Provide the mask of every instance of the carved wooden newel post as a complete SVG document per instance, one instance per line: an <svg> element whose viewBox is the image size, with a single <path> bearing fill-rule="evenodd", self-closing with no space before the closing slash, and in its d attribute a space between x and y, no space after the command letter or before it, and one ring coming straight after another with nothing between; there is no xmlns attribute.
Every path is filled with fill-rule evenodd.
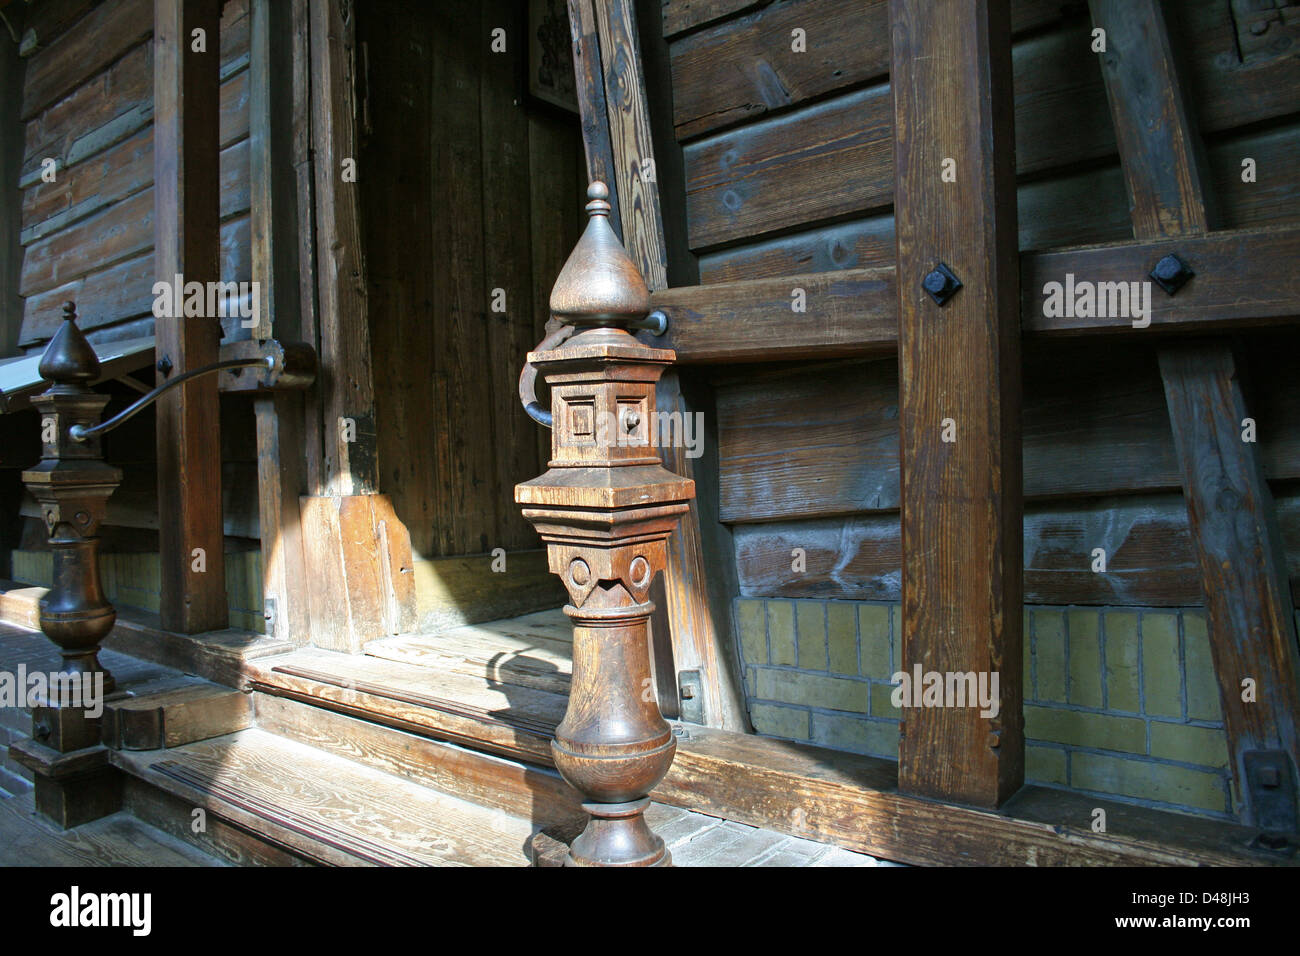
<svg viewBox="0 0 1300 956"><path fill-rule="evenodd" d="M527 361L541 371L551 388L552 457L546 474L516 486L516 500L547 546L550 570L562 578L572 602L564 611L574 620L573 673L569 704L551 748L562 776L586 797L591 820L570 848L569 865L667 865L671 860L662 840L651 832L643 817L651 791L665 775L675 755L675 739L659 710L650 668L648 623L653 607L647 596L652 579L666 565L666 541L694 494L694 483L664 470L657 452L655 384L676 353L642 345L627 330L645 323L650 297L644 281L608 224L608 189L598 182L588 189L589 224L553 287L549 308L568 327L542 344L561 342L572 329L580 330L560 346L530 353Z"/></svg>
<svg viewBox="0 0 1300 956"><path fill-rule="evenodd" d="M115 624L116 612L102 593L99 575L97 534L107 501L122 479L121 470L102 461L99 438L75 439L71 429L96 425L109 396L96 394L89 386L99 375L99 360L75 323L75 307L70 303L64 306L65 319L47 347L38 368L42 377L54 385L31 401L41 415L42 461L22 474L24 482L39 503L53 554L53 583L46 597L40 602L39 621L42 632L60 649L63 660L57 688L52 680L47 699L33 709L33 737L16 757L34 770L36 809L67 828L117 809L112 776L100 738L99 703L92 707L92 699L112 692L116 682L98 660L99 645Z"/></svg>

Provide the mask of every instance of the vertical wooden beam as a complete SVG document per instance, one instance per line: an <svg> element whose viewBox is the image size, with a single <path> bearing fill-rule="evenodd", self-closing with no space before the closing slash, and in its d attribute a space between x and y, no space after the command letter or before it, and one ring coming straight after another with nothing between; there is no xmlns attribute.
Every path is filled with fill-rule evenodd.
<svg viewBox="0 0 1300 956"><path fill-rule="evenodd" d="M981 705L920 706L922 687L914 687L902 721L899 760L900 790L993 808L1023 784L1023 725L1021 709L1022 531L1017 227L1008 10L1006 0L890 0L895 127L895 210L898 261L902 533L902 670L965 674L998 675L997 716L982 716ZM921 283L940 262L951 269L964 285L942 307L930 298ZM944 181L945 164L956 181Z"/></svg>
<svg viewBox="0 0 1300 956"><path fill-rule="evenodd" d="M601 60L600 39L594 0L568 0L577 93L589 181L601 181L610 186L610 225L622 240L622 224L609 123L604 84L604 71Z"/></svg>
<svg viewBox="0 0 1300 956"><path fill-rule="evenodd" d="M357 65L355 10L349 0L324 0L310 4L312 81L312 133L314 152L319 353L322 373L318 382L323 443L323 491L333 495L368 494L378 492L379 480L364 257L360 219L360 200L356 179L365 174L358 166L356 81Z"/></svg>
<svg viewBox="0 0 1300 956"><path fill-rule="evenodd" d="M16 354L23 313L23 301L18 291L22 259L21 234L22 192L19 182L24 145L24 123L20 120L25 62L19 56L17 43L0 42L0 358ZM14 29L21 35L26 12L22 5L12 5L6 12ZM0 558L0 563L7 561L7 556Z"/></svg>
<svg viewBox="0 0 1300 956"><path fill-rule="evenodd" d="M667 287L667 256L644 79L641 66L634 9L630 0L609 0L592 4L576 0L570 6L575 36L575 70L581 101L588 110L600 95L585 88L603 82L609 146L600 138L600 123L583 121L590 176L597 179L602 167L609 169L611 193L617 193L622 241L653 291ZM722 594L710 597L708 564L698 502L692 501L679 529L671 537L662 593L652 591L658 605L665 605L676 672L699 671L702 682L704 725L740 731L748 729L732 631L730 602ZM657 396L662 410L693 414L682 396L676 373L669 370L658 385ZM680 442L660 448L665 467L683 477L694 478L693 460ZM579 40L591 36L591 5L594 9L600 74L593 72L597 57L590 49L590 39L579 50ZM665 616L658 612L651 627L660 634ZM672 712L674 701L664 699L665 712Z"/></svg>
<svg viewBox="0 0 1300 956"><path fill-rule="evenodd" d="M1284 751L1289 757L1293 782L1299 760L1300 695L1294 610L1271 495L1263 475L1257 444L1242 440L1242 422L1248 415L1234 355L1224 344L1182 343L1163 346L1158 354L1193 537L1198 551L1212 653L1220 688L1238 811L1246 822L1263 826L1246 786L1246 755L1253 751ZM1107 49L1101 61L1132 210L1135 239L1201 235L1210 228L1210 200L1202 184L1197 158L1201 148L1184 100L1161 8L1157 0L1091 0L1094 24L1105 30ZM1243 680L1254 683L1254 700L1243 700ZM1190 281L1214 282L1214 276L1204 275Z"/></svg>
<svg viewBox="0 0 1300 956"><path fill-rule="evenodd" d="M154 73L155 270L157 279L171 285L180 274L186 283L219 280L219 0L155 0ZM217 377L205 375L166 395L157 405L158 494L161 586L160 617L163 628L188 634L226 627L228 620L223 548L220 422ZM158 318L155 351L160 361L170 360L172 375L217 360L221 327L216 317ZM204 53L194 50L197 30L203 30Z"/></svg>
<svg viewBox="0 0 1300 956"><path fill-rule="evenodd" d="M379 493L379 474L359 181L367 172L359 166L358 119L358 72L362 58L356 42L356 8L350 0L314 0L305 4L308 28L311 162L314 215L314 285L315 309L303 311L313 316L319 363L315 400L307 415L307 494L299 499L299 516L312 644L357 654L368 639L412 629L415 619L413 558L409 533L394 513L390 499ZM320 465L313 475L314 441L320 437ZM292 63L301 64L302 41L295 40ZM301 89L302 74L295 68L295 90ZM301 131L296 117L295 138Z"/></svg>
<svg viewBox="0 0 1300 956"><path fill-rule="evenodd" d="M250 156L252 275L259 297L259 328L252 330L255 338L300 341L297 269L297 187L292 159L293 111L293 27L291 6L271 0L252 0L250 11ZM303 401L298 392L282 392L254 397L257 438L259 505L262 563L263 606L267 633L278 638L306 642L310 631L299 513L299 496L306 492L302 427Z"/></svg>

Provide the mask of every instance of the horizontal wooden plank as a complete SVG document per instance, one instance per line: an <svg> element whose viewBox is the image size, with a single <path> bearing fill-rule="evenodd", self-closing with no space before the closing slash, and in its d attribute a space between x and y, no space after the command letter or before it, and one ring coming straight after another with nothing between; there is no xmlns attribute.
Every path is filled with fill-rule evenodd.
<svg viewBox="0 0 1300 956"><path fill-rule="evenodd" d="M888 214L818 227L700 255L700 279L703 284L893 264L894 256L893 216ZM1209 169L1202 174L1215 195L1222 197L1220 226L1233 230L1300 220L1300 181L1288 174L1300 145L1300 125L1290 125L1232 136L1212 143L1208 149ZM1127 196L1119 165L1112 164L1045 179L1033 179L1018 188L1019 244L1022 251L1128 240L1132 235ZM1255 158L1259 175L1255 183L1242 182L1242 157Z"/></svg>
<svg viewBox="0 0 1300 956"><path fill-rule="evenodd" d="M1094 605L1154 607L1198 606L1203 603L1199 568L1190 537L1186 509L1180 494L1163 494L1055 504L1043 503L1027 506L1024 519L1025 603L1039 605ZM842 599L898 602L900 598L901 559L899 515L893 512L843 518L734 526L740 596L748 597ZM1279 522L1293 558L1291 573L1293 591L1300 591L1300 495L1277 496ZM1093 548L1106 549L1107 572L1092 572ZM805 571L792 571L794 549L803 549Z"/></svg>
<svg viewBox="0 0 1300 956"><path fill-rule="evenodd" d="M75 162L64 161L60 164L56 180L50 183L40 179L23 191L23 224L22 241L25 245L76 222L153 183L153 125L147 123L122 141L92 155L74 153ZM247 137L249 128L247 72L242 72L222 86L221 145L226 149ZM224 159L223 172L238 191L238 178L247 179L248 162L246 148L241 152L233 153Z"/></svg>
<svg viewBox="0 0 1300 956"><path fill-rule="evenodd" d="M899 504L898 363L886 360L807 369L774 370L716 387L721 521L748 522L896 510ZM1143 344L1124 349L1066 345L1040 351L1024 362L1023 449L1023 490L1027 499L1064 498L1180 489L1181 481L1153 349ZM1300 433L1289 424L1300 420L1300 382L1277 367L1259 370L1271 387L1262 390L1253 409L1267 477L1276 480L1300 477Z"/></svg>
<svg viewBox="0 0 1300 956"><path fill-rule="evenodd" d="M71 300L78 304L79 324L85 331L101 329L138 317L152 317L154 268L152 248L146 252L112 266L92 272L26 299L20 345L34 346L49 339L62 319L62 303ZM223 223L221 238L221 274L224 281L250 281L252 277L250 223L249 215L240 215ZM223 322L228 342L239 325L237 319ZM235 337L247 337L248 329L243 334Z"/></svg>
<svg viewBox="0 0 1300 956"><path fill-rule="evenodd" d="M670 38L712 24L732 16L764 6L772 0L661 0L664 38ZM1071 5L1060 0L1011 0L1011 21L1013 34L1039 28L1069 15Z"/></svg>
<svg viewBox="0 0 1300 956"><path fill-rule="evenodd" d="M1283 323L1300 313L1300 273L1278 269L1276 264L1300 259L1300 229L1290 227L1222 231L1195 238L1115 243L1021 254L1022 330L1027 336L1105 335L1149 336L1156 332L1242 329ZM886 267L660 290L652 294L652 303L669 316L669 330L661 338L642 333L643 340L676 350L678 363L777 360L789 357L860 356L896 348L896 305L890 303L893 285ZM1148 327L1134 327L1130 316L1044 315L1044 285L1074 276L1076 282L1149 282L1148 274L1158 259L1176 252L1198 275L1172 297L1151 282ZM791 311L793 289L807 291L805 314ZM797 349L787 354L782 335Z"/></svg>
<svg viewBox="0 0 1300 956"><path fill-rule="evenodd" d="M882 0L793 0L746 13L670 43L674 124L680 141L888 77L889 67L888 4ZM1050 32L1040 32L1017 43L1013 51L1018 161L1022 172L1112 153L1116 147L1102 79L1092 48L1090 18L1074 14ZM1180 5L1178 49L1186 53L1190 77L1197 85L1194 107L1202 129L1214 133L1296 111L1293 90L1300 74L1293 56L1278 55L1244 69L1239 60L1233 22L1219 3L1202 1ZM1061 2L1013 3L1013 33L1041 27L1061 18ZM793 29L805 30L803 53L794 50Z"/></svg>
<svg viewBox="0 0 1300 956"><path fill-rule="evenodd" d="M760 361L779 355L782 359L813 358L825 354L842 354L846 347L870 352L873 338L883 351L894 351L897 338L896 299L893 268L811 274L783 279L730 283L725 286L699 286L665 290L653 295L654 307L670 309L671 323L667 339L689 362Z"/></svg>
<svg viewBox="0 0 1300 956"><path fill-rule="evenodd" d="M689 241L692 249L701 250L828 218L862 212L891 204L892 124L868 95L890 98L886 81L864 90L827 91L830 98L691 142L684 147ZM1015 47L1017 172L1024 176L1114 155L1116 148L1104 88L1084 22L1071 32L1032 37ZM1286 105L1273 96L1255 100L1239 92L1226 95L1221 88L1236 88L1238 73L1225 73L1210 95L1224 102L1202 117L1202 131L1220 134L1246 124L1285 116L1296 111L1294 96ZM1248 192L1255 185L1240 183L1240 152L1236 153L1236 183L1225 182L1224 206L1259 200ZM764 101L749 89L737 102L762 105ZM1300 82L1300 70L1291 66L1290 89ZM714 104L710 116L730 108ZM1099 203L1091 203L1087 210L1096 214ZM723 84L716 82L704 86L712 91Z"/></svg>
<svg viewBox="0 0 1300 956"><path fill-rule="evenodd" d="M684 152L689 243L692 249L700 249L805 223L888 205L892 200L892 100L888 85L880 85L808 107L797 113L778 116L685 147Z"/></svg>
<svg viewBox="0 0 1300 956"><path fill-rule="evenodd" d="M76 90L30 119L25 125L25 147L19 182L25 187L39 182L44 158L56 159L60 171L112 146L151 124L153 113L152 43L139 44L103 72L84 81ZM241 4L227 4L222 36L221 141L225 145L248 133L249 76L247 72L248 32L238 28L246 20L231 21L232 9Z"/></svg>
<svg viewBox="0 0 1300 956"><path fill-rule="evenodd" d="M675 132L679 140L755 118L830 91L850 87L888 74L890 54L887 0L796 0L771 6L671 44L670 51ZM794 41L794 30L804 30L803 45Z"/></svg>
<svg viewBox="0 0 1300 956"><path fill-rule="evenodd" d="M1133 322L1123 318L1044 315L1044 286L1050 282L1065 283L1067 274L1095 283L1148 282L1150 271L1164 255L1175 254L1190 266L1196 275L1172 297L1151 283L1150 328L1195 331L1212 328L1223 331L1285 320L1300 314L1300 271L1279 268L1277 264L1295 262L1300 254L1300 228L1282 227L1217 232L1201 236L1103 245L1022 255L1022 319L1025 332L1037 334L1108 332Z"/></svg>
<svg viewBox="0 0 1300 956"><path fill-rule="evenodd" d="M716 21L748 9L762 6L771 0L661 0L662 10L663 36L670 37Z"/></svg>
<svg viewBox="0 0 1300 956"><path fill-rule="evenodd" d="M30 296L56 287L94 270L137 255L153 246L154 188L150 186L28 246L25 252L19 292L24 296ZM248 172L248 140L244 139L221 151L220 207L223 220L245 213L250 209L250 192Z"/></svg>
<svg viewBox="0 0 1300 956"><path fill-rule="evenodd" d="M49 47L38 51L28 62L24 85L21 118L25 120L75 88L87 77L95 74L151 35L153 30L153 0L117 0L101 4L54 41Z"/></svg>

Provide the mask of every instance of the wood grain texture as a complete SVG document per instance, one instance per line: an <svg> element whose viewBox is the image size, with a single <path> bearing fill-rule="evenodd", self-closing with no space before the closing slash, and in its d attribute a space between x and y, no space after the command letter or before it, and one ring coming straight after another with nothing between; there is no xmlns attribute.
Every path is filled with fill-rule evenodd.
<svg viewBox="0 0 1300 956"><path fill-rule="evenodd" d="M785 369L779 367L753 372L747 382L734 375L721 380L717 388L722 521L744 523L897 509L899 501L898 384L896 364L887 360ZM1151 344L1136 345L1127 350L1057 343L1033 350L1024 372L1023 429L1023 494L1030 500L1060 499L1180 489L1182 475L1170 428L1164 393ZM1282 362L1260 367L1275 386L1262 393L1251 412L1259 427L1259 452L1266 475L1276 481L1300 477L1300 440L1287 424L1300 418L1300 388L1288 380Z"/></svg>
<svg viewBox="0 0 1300 956"><path fill-rule="evenodd" d="M619 0L596 8L606 100L609 114L610 149L616 174L613 191L618 191L623 243L652 292L666 288L668 263L645 84L640 58L633 4ZM662 587L676 670L698 665L706 685L706 723L742 729L745 725L731 646L723 646L731 632L729 604L709 589L710 563L717 564L716 539L703 534L699 502L692 499L678 529L670 536ZM670 371L660 382L655 393L665 409L693 413ZM682 447L666 446L661 451L666 469L688 480L693 479L693 462ZM588 145L588 157L605 147ZM656 622L662 627L665 619L661 612ZM666 674L656 678L666 684Z"/></svg>
<svg viewBox="0 0 1300 956"><path fill-rule="evenodd" d="M1283 863L1279 857L1246 851L1247 830L1229 825L1115 803L1104 804L1110 824L1106 835L1091 832L1091 813L1098 800L1035 787L1024 790L998 815L901 793L895 785L893 762L686 724L673 768L653 794L656 801L896 860L921 864L1092 865L1194 863ZM507 694L462 675L442 674L417 684L390 670L391 665L367 659L303 651L279 662L266 661L252 680L260 694L299 700L437 740L467 743L475 750L498 753L530 765L551 767L549 740L563 708L563 698L519 687Z"/></svg>
<svg viewBox="0 0 1300 956"><path fill-rule="evenodd" d="M1242 422L1249 414L1232 354L1220 344L1163 350L1159 360L1182 470L1189 518L1199 557L1215 670L1218 677L1232 763L1236 804L1247 821L1255 820L1254 808L1244 786L1244 753L1257 750L1281 750L1297 761L1300 663L1297 652L1295 610L1286 574L1286 560L1274 505L1255 447L1241 441ZM1250 677L1258 688L1254 700L1244 701L1243 680Z"/></svg>
<svg viewBox="0 0 1300 956"><path fill-rule="evenodd" d="M315 646L352 653L357 653L367 640L411 630L415 620L415 588L409 535L393 511L391 502L385 495L352 495L348 496L305 496L300 499L301 531L310 617L310 640Z"/></svg>
<svg viewBox="0 0 1300 956"><path fill-rule="evenodd" d="M313 81L311 89L312 133L314 154L319 355L323 374L318 382L324 457L322 480L329 494L375 494L380 487L368 321L365 269L358 183L344 180L344 163L358 158L357 133L355 18L340 0L310 5L311 55ZM348 440L344 420L353 423L355 440ZM366 174L357 168L356 179Z"/></svg>
<svg viewBox="0 0 1300 956"><path fill-rule="evenodd" d="M251 831L268 843L326 865L426 865L481 866L528 865L523 848L534 829L531 822L448 796L324 752L256 730L252 730L159 753L115 754L117 765L129 773L208 811L208 815ZM365 814L355 812L358 806L370 808Z"/></svg>
<svg viewBox="0 0 1300 956"><path fill-rule="evenodd" d="M1023 726L1020 703L1022 533L1018 281L1009 33L1006 4L995 2L930 4L912 0L891 0L894 87L895 185L900 317L899 347L902 544L902 654L903 670L1000 672L1000 713L986 719L974 708L912 706L905 711L900 737L899 786L903 791L990 807L1004 802L1023 782ZM921 279L941 261L966 283L941 309L921 289ZM955 158L957 183L941 181L942 162Z"/></svg>
<svg viewBox="0 0 1300 956"><path fill-rule="evenodd" d="M131 47L145 40L154 28L153 0L119 0L100 5L45 49L38 52L31 60L26 74L21 117L27 119L78 85L83 77L94 74L117 59ZM215 40L218 34L214 28L209 35Z"/></svg>
<svg viewBox="0 0 1300 956"><path fill-rule="evenodd" d="M1021 254L1021 331L1034 338L1104 335L1149 338L1154 330L1180 332L1224 331L1289 324L1299 311L1300 281L1274 265L1300 255L1300 229L1282 226L1185 237L1121 242ZM897 310L893 266L849 269L667 289L653 293L652 302L668 314L671 326L663 338L642 333L642 340L674 347L681 364L768 361L886 354L897 347ZM1180 256L1205 281L1192 280L1174 297L1152 288L1148 326L1135 327L1130 315L1088 315L1046 315L1047 283L1065 283L1067 275L1092 283L1125 283L1124 302L1128 302L1130 282L1150 282L1148 274L1158 260L1171 252ZM833 254L846 248L842 239L828 235L823 238ZM796 289L803 289L804 312L795 311ZM818 265L819 249L806 257Z"/></svg>
<svg viewBox="0 0 1300 956"><path fill-rule="evenodd" d="M601 58L601 41L594 0L568 0L569 20L572 33L575 75L588 181L602 181L611 187L608 201L611 205L610 224L621 239L623 224L619 202L617 172L615 165L604 79L605 74Z"/></svg>
<svg viewBox="0 0 1300 956"><path fill-rule="evenodd" d="M630 0L609 0L595 5L596 9L615 182L607 184L618 191L623 243L652 291L667 286L667 259L659 197L659 186L633 8Z"/></svg>
<svg viewBox="0 0 1300 956"><path fill-rule="evenodd" d="M220 277L219 244L218 110L219 106L218 37L220 6L219 0L157 0L154 9L155 115L154 143L155 273L158 280L173 283L179 274L189 281L215 281ZM157 403L157 437L160 570L160 615L165 627L185 634L224 628L228 622L221 507L220 419L216 378L194 379ZM155 352L169 358L177 373L217 360L220 327L216 319L173 318L157 320ZM189 37L199 28L215 41L206 53L191 52Z"/></svg>
<svg viewBox="0 0 1300 956"><path fill-rule="evenodd" d="M1286 576L1285 554L1257 446L1241 439L1247 410L1237 371L1237 361L1226 345L1179 344L1160 351L1159 362L1181 468L1190 524L1200 560L1212 651L1220 687L1234 786L1234 804L1244 821L1261 825L1252 794L1246 789L1245 753L1255 750L1280 750L1289 757L1293 775L1299 759L1300 696L1296 687L1298 668L1294 607ZM1106 26L1110 51L1102 62L1130 201L1135 237L1197 236L1210 227L1211 213L1201 178L1200 144L1189 116L1160 4L1152 0L1129 4L1092 0L1093 18ZM1246 672L1268 689L1254 702L1243 702L1242 679Z"/></svg>
<svg viewBox="0 0 1300 956"><path fill-rule="evenodd" d="M877 5L843 0L840 20L879 19L879 30L809 31L809 53L791 54L789 32L762 26L793 15L794 5L778 4L679 40L674 45L674 84L679 134L694 137L686 147L690 245L702 250L848 214L861 214L890 204L890 121L860 101L873 88L889 99L886 84L861 89L861 84L881 79L889 64L878 60L877 43L860 41L887 28ZM1090 49L1089 22L1073 17L1059 29L1026 37L1014 46L1017 172L1036 175L1115 155L1116 144L1097 56ZM1296 62L1270 61L1265 75L1231 67L1237 53L1227 17L1214 14L1209 3L1195 3L1194 24L1181 35L1204 72L1198 75L1197 115L1204 130L1221 134L1253 122L1278 119L1294 112L1294 98L1284 104L1278 90L1295 87ZM801 202L802 220L781 201L786 196ZM832 5L819 3L809 10L828 17ZM745 189L728 187L727 178L743 179ZM1111 205L1102 211L1122 216L1124 207ZM1248 190L1240 198L1254 201Z"/></svg>
<svg viewBox="0 0 1300 956"><path fill-rule="evenodd" d="M1024 524L1024 599L1026 604L1149 607L1199 607L1204 600L1197 557L1182 496L1162 494L1031 505L1026 510ZM816 598L899 602L901 598L901 557L899 517L894 511L849 517L735 526L739 595L746 597ZM1300 541L1300 502L1291 494L1278 500L1278 516L1284 540L1293 546ZM1093 548L1104 548L1108 562L1104 573L1093 572ZM806 571L792 574L793 549L803 548ZM1300 587L1300 559L1289 568L1293 596Z"/></svg>

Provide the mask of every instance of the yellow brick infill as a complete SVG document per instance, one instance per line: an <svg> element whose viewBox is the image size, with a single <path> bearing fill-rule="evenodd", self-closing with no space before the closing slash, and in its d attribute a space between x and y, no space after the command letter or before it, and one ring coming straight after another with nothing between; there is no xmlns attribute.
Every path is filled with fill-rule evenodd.
<svg viewBox="0 0 1300 956"><path fill-rule="evenodd" d="M768 601L767 606L768 654L770 663L776 665L794 666L797 662L795 624L795 610L794 603L790 601Z"/></svg>
<svg viewBox="0 0 1300 956"><path fill-rule="evenodd" d="M810 740L810 714L807 709L801 708L784 707L758 702L754 702L750 708L750 718L756 732L771 736L800 740Z"/></svg>
<svg viewBox="0 0 1300 956"><path fill-rule="evenodd" d="M1232 818L1226 796L1227 766L1226 743L1203 614L1192 609L1025 608L1026 777L1033 782L1111 796L1135 803ZM896 758L900 709L893 705L893 671L900 666L894 639L896 608L886 604L839 601L742 599L737 602L737 620L748 694L758 732L853 752Z"/></svg>
<svg viewBox="0 0 1300 956"><path fill-rule="evenodd" d="M826 605L819 601L798 601L796 605L796 627L798 667L803 670L824 671L828 669L826 625Z"/></svg>
<svg viewBox="0 0 1300 956"><path fill-rule="evenodd" d="M1147 759L1122 757L1078 751L1071 755L1071 785L1073 789L1103 794L1115 794L1172 808L1192 807L1225 816L1230 814L1225 777L1222 773L1176 766Z"/></svg>

